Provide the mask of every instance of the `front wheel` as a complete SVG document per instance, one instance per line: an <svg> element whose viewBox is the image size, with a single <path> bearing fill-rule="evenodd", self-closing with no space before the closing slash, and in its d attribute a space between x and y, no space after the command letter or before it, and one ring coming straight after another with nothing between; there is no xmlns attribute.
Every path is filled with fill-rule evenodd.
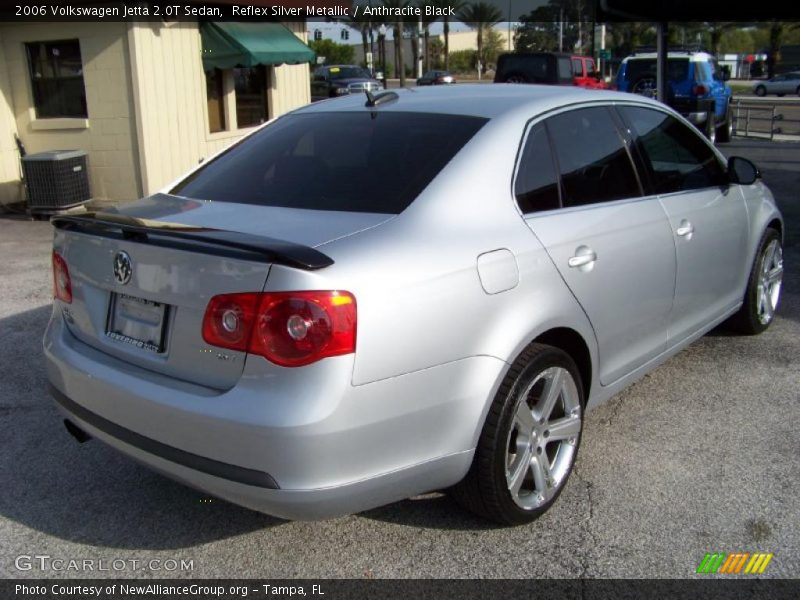
<svg viewBox="0 0 800 600"><path fill-rule="evenodd" d="M766 90L765 86L761 85L760 85L756 87L755 92L756 95L762 97L766 95Z"/></svg>
<svg viewBox="0 0 800 600"><path fill-rule="evenodd" d="M732 326L742 333L751 335L760 333L767 329L773 320L779 302L783 275L783 254L780 234L774 229L768 227L763 236L750 275L743 305L739 311L732 319Z"/></svg>
<svg viewBox="0 0 800 600"><path fill-rule="evenodd" d="M471 468L464 480L453 489L454 498L467 509L489 519L508 525L527 523L542 515L555 501L563 489L574 465L582 434L583 388L577 367L569 355L554 347L534 343L529 346L511 367L494 399L482 431Z"/></svg>

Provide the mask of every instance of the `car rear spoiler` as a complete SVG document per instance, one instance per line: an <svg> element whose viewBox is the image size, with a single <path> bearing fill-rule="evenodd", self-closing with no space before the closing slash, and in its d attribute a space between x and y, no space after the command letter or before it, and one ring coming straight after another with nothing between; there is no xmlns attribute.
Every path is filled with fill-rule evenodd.
<svg viewBox="0 0 800 600"><path fill-rule="evenodd" d="M74 215L59 215L51 217L51 223L55 228L148 244L222 256L275 263L306 270L317 270L331 265L335 262L328 256L308 246L258 235L137 218L122 214L103 212L88 212Z"/></svg>

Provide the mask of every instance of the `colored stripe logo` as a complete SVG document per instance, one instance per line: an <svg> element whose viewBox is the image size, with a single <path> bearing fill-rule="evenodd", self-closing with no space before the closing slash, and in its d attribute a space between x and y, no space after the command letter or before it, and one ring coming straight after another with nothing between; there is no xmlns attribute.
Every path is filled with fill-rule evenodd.
<svg viewBox="0 0 800 600"><path fill-rule="evenodd" d="M754 553L741 552L737 553L706 553L696 570L697 574L763 574L773 557L773 553Z"/></svg>

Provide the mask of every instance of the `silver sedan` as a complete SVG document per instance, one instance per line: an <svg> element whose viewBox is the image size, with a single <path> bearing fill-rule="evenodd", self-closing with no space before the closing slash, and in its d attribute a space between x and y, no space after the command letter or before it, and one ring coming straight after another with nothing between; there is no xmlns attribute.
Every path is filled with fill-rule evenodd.
<svg viewBox="0 0 800 600"><path fill-rule="evenodd" d="M782 285L783 220L755 165L740 157L727 160L684 119L665 105L635 95L552 86L463 85L350 96L304 107L273 121L155 195L106 212L56 217L53 253L54 308L44 339L47 375L68 429L80 442L94 437L162 473L231 502L285 518L310 519L356 512L432 490L449 490L468 510L502 523L525 523L551 507L564 488L579 453L585 411L597 406L721 323L744 334L762 333L773 321Z"/></svg>
<svg viewBox="0 0 800 600"><path fill-rule="evenodd" d="M765 96L769 94L775 94L779 96L783 96L787 94L795 94L800 96L800 71L794 71L775 76L768 80L759 82L753 85L753 92L759 96Z"/></svg>

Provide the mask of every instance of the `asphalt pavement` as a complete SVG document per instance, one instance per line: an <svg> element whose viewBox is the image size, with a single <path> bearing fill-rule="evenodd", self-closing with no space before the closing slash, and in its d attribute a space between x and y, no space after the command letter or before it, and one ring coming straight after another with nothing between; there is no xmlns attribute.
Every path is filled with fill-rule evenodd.
<svg viewBox="0 0 800 600"><path fill-rule="evenodd" d="M784 292L775 323L764 335L742 338L717 329L637 383L588 415L576 470L556 505L533 525L502 529L471 516L443 494L430 494L359 514L322 522L286 522L207 497L152 472L95 441L80 446L67 434L45 388L41 340L51 305L50 225L7 215L0 217L0 538L0 576L5 577L356 577L611 577L690 578L706 552L768 551L775 555L763 577L796 577L800 571L800 436L800 360L800 144L738 140L722 149L756 160L777 197L787 220ZM94 561L92 570L53 569L53 560ZM192 570L170 569L191 560Z"/></svg>

